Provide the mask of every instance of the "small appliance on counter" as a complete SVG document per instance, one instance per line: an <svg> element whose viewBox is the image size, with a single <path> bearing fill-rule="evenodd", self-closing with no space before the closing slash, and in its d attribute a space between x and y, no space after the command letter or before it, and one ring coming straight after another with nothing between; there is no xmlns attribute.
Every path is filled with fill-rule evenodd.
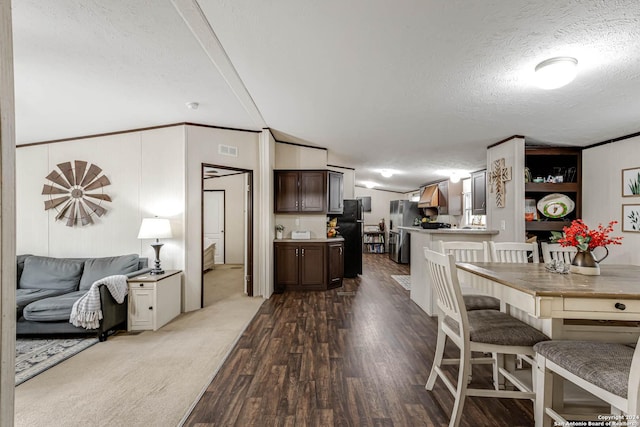
<svg viewBox="0 0 640 427"><path fill-rule="evenodd" d="M439 222L422 222L421 225L423 229L436 229L447 228L451 228L451 224L447 223Z"/></svg>
<svg viewBox="0 0 640 427"><path fill-rule="evenodd" d="M291 236L292 240L307 240L311 238L310 235L310 231L292 231Z"/></svg>

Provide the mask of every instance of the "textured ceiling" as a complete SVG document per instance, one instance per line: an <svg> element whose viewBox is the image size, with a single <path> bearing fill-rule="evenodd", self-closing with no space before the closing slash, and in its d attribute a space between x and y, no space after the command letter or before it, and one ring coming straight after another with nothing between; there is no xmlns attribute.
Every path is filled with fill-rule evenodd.
<svg viewBox="0 0 640 427"><path fill-rule="evenodd" d="M442 177L435 172L444 169L475 170L484 167L486 146L517 133L539 142L581 146L640 131L640 3L636 0L603 1L515 0L471 2L467 0L387 1L383 0L323 1L280 0L267 2L251 0L96 1L62 0L43 1L14 1L17 120L18 143L185 121L251 129L260 128L260 118L281 139L329 148L330 163L356 168L356 182L374 181L386 189L409 190ZM530 83L535 64L552 56L575 56L580 63L576 81L556 91L543 91ZM224 51L213 55L207 40L217 38ZM202 107L194 112L183 107L187 101L200 101ZM383 178L377 173L381 168L398 171L392 178ZM202 10L201 15L181 13L187 6ZM202 31L201 18L213 30L210 35Z"/></svg>

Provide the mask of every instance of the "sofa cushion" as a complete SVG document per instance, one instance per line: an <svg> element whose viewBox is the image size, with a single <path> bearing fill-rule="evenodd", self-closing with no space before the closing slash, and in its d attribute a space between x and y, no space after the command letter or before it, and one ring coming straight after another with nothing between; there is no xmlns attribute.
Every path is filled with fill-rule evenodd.
<svg viewBox="0 0 640 427"><path fill-rule="evenodd" d="M51 322L58 321L69 321L72 308L74 303L88 291L80 290L53 297L38 300L26 306L23 311L23 316L26 320L33 321Z"/></svg>
<svg viewBox="0 0 640 427"><path fill-rule="evenodd" d="M66 293L66 291L64 291L53 289L16 289L16 301L17 307L22 308L31 303L38 300L59 295Z"/></svg>
<svg viewBox="0 0 640 427"><path fill-rule="evenodd" d="M100 258L95 258L87 259L84 263L84 270L80 280L79 289L87 291L94 282L108 276L115 275L124 275L138 270L139 258L138 254L129 254L120 256Z"/></svg>
<svg viewBox="0 0 640 427"><path fill-rule="evenodd" d="M24 269L21 276L19 284L19 289L55 289L69 292L78 290L81 275L83 270L84 262L71 260L36 256L30 256L25 259L24 264Z"/></svg>

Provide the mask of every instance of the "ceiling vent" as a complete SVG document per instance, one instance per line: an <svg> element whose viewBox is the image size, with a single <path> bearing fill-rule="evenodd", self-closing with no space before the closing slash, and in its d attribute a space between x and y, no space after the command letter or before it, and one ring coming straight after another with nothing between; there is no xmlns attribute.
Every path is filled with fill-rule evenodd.
<svg viewBox="0 0 640 427"><path fill-rule="evenodd" d="M218 149L219 154L227 156L238 157L238 149L237 147L220 144L219 145L219 151Z"/></svg>

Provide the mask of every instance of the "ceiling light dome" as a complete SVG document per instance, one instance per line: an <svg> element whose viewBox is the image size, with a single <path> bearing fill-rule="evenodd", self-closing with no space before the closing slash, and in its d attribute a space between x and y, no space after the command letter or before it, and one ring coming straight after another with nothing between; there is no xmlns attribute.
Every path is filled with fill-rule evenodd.
<svg viewBox="0 0 640 427"><path fill-rule="evenodd" d="M393 172L389 170L382 170L380 173L383 177L388 178L392 177L393 176Z"/></svg>
<svg viewBox="0 0 640 427"><path fill-rule="evenodd" d="M564 86L569 83L575 78L577 71L577 65L578 61L574 58L570 57L554 57L546 60L538 64L535 68L536 83L540 88L547 89L555 89Z"/></svg>

